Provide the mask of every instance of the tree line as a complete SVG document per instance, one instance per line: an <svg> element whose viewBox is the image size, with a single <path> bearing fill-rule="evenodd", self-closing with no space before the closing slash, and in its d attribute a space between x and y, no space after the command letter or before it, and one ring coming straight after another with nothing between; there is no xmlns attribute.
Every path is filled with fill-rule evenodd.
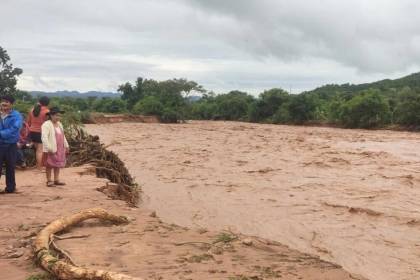
<svg viewBox="0 0 420 280"><path fill-rule="evenodd" d="M111 113L124 113L148 115L156 115L164 122L177 122L184 119L242 121L262 123L285 124L295 124L299 125L310 124L330 125L349 128L379 128L394 125L416 128L420 126L420 72L400 79L392 80L385 80L377 82L357 85L346 84L342 85L328 85L309 91L298 94L291 94L280 88L275 88L263 91L257 96L237 90L222 94L217 94L206 90L196 82L185 79L174 79L163 81L158 81L139 77L134 83L128 82L119 86L118 90L122 96L118 98L97 98L93 97L85 98L56 97L52 98L52 103L61 107L69 113L75 120L88 121L90 113L94 112ZM16 79L23 71L18 68L14 68L6 51L0 47L0 94L14 94L17 100L16 107L23 112L29 111L36 101L30 94L16 89Z"/></svg>

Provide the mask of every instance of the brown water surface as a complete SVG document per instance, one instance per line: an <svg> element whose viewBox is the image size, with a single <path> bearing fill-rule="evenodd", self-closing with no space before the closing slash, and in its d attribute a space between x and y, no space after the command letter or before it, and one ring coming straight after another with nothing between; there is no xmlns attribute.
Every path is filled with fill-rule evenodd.
<svg viewBox="0 0 420 280"><path fill-rule="evenodd" d="M105 144L111 144L110 149L118 153L143 189L144 202L147 207L155 210L164 221L186 226L205 227L216 229L230 228L241 233L258 236L278 241L300 251L317 255L324 259L341 265L350 272L361 275L373 280L412 280L420 278L420 134L405 132L350 130L326 128L282 126L227 122L191 122L177 125L124 123L104 125L87 125L89 133L99 135Z"/></svg>

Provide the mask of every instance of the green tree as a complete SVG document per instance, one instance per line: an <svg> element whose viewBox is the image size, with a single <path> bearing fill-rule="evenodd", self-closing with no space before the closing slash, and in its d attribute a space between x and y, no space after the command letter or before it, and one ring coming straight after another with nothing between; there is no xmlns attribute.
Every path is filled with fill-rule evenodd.
<svg viewBox="0 0 420 280"><path fill-rule="evenodd" d="M316 115L317 109L317 99L315 95L307 94L300 94L298 95L292 95L287 107L288 109L288 114L290 122L297 124L302 124L309 121L314 120Z"/></svg>
<svg viewBox="0 0 420 280"><path fill-rule="evenodd" d="M216 96L217 111L217 115L215 118L219 119L228 120L239 120L243 121L248 120L249 110L250 106L254 101L253 97L244 92L238 91L232 91L227 94Z"/></svg>
<svg viewBox="0 0 420 280"><path fill-rule="evenodd" d="M175 79L170 80L162 81L156 84L152 92L146 94L149 95L153 95L163 104L165 108L167 107L171 108L175 110L180 110L186 105L186 101L182 94L183 93L183 89L182 85Z"/></svg>
<svg viewBox="0 0 420 280"><path fill-rule="evenodd" d="M159 101L157 97L153 96L147 96L134 105L132 112L136 114L151 115L156 115L160 117L162 116L164 109L164 108L163 104Z"/></svg>
<svg viewBox="0 0 420 280"><path fill-rule="evenodd" d="M102 98L100 99L96 99L93 103L93 107L94 111L98 112L109 113L122 113L126 112L126 109L127 105L125 101L119 98Z"/></svg>
<svg viewBox="0 0 420 280"><path fill-rule="evenodd" d="M122 93L121 99L126 101L127 103L127 107L130 111L131 110L135 104L145 96L144 91L144 82L143 78L139 77L139 79L138 77L134 86L130 83L128 82L124 84L119 86L118 91Z"/></svg>
<svg viewBox="0 0 420 280"><path fill-rule="evenodd" d="M119 98L110 98L107 103L105 108L107 113L125 113L126 111L127 103L123 100Z"/></svg>
<svg viewBox="0 0 420 280"><path fill-rule="evenodd" d="M388 102L381 94L379 90L367 90L355 96L350 100L345 102L341 107L340 120L343 125L350 128L375 128L389 123L391 115Z"/></svg>
<svg viewBox="0 0 420 280"><path fill-rule="evenodd" d="M394 113L394 118L395 122L402 125L409 126L416 125L416 126L420 125L420 92L416 92L408 88L404 88L398 95L396 107Z"/></svg>
<svg viewBox="0 0 420 280"><path fill-rule="evenodd" d="M202 86L198 85L196 82L185 79L174 79L163 81L158 81L151 79L138 78L134 87L129 83L124 84L119 87L119 91L122 92L122 99L126 100L128 105L128 109L134 113L139 114L153 114L153 112L161 118L169 122L175 122L175 119L181 119L190 112L191 107L187 99L192 92L204 93L205 91Z"/></svg>
<svg viewBox="0 0 420 280"><path fill-rule="evenodd" d="M178 112L171 108L164 108L162 113L160 117L161 121L165 123L177 123L180 118L180 116Z"/></svg>
<svg viewBox="0 0 420 280"><path fill-rule="evenodd" d="M190 118L195 119L207 120L211 120L214 119L217 114L218 109L216 103L208 100L200 100L200 101L192 103L191 106L191 113Z"/></svg>
<svg viewBox="0 0 420 280"><path fill-rule="evenodd" d="M331 123L340 123L341 121L341 119L342 107L345 102L345 100L339 96L336 96L332 98L328 104L327 115L328 121Z"/></svg>
<svg viewBox="0 0 420 280"><path fill-rule="evenodd" d="M283 103L287 102L289 98L288 93L282 89L274 88L263 92L260 94L258 100L250 105L249 120L254 122L267 121L272 121L273 116Z"/></svg>
<svg viewBox="0 0 420 280"><path fill-rule="evenodd" d="M194 81L190 81L186 79L182 78L183 79L176 79L170 80L173 84L174 88L182 94L183 96L188 98L189 96L192 92L201 93L205 93L206 91L203 87Z"/></svg>
<svg viewBox="0 0 420 280"><path fill-rule="evenodd" d="M292 122L291 117L289 113L289 103L283 103L277 110L275 114L273 116L273 123L278 124L285 124L290 123Z"/></svg>
<svg viewBox="0 0 420 280"><path fill-rule="evenodd" d="M16 92L17 77L23 73L22 69L13 67L13 66L10 62L10 58L8 54L7 55L7 51L0 46L0 95L13 94Z"/></svg>

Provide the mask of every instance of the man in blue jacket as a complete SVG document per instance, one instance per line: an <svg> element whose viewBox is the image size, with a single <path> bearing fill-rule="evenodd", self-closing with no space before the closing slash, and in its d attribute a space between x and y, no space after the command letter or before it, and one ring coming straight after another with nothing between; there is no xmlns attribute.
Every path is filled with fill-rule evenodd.
<svg viewBox="0 0 420 280"><path fill-rule="evenodd" d="M11 193L15 192L16 188L15 175L16 157L17 149L17 143L19 139L19 133L22 125L22 121L21 114L17 111L12 109L15 100L12 96L6 95L0 97L1 102L0 105L1 118L0 123L0 177L4 162L6 166L6 184L5 193Z"/></svg>

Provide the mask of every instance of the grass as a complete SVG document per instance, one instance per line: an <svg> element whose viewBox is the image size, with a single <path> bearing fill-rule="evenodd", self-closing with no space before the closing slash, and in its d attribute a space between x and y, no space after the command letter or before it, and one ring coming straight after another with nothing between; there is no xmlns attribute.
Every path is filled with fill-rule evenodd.
<svg viewBox="0 0 420 280"><path fill-rule="evenodd" d="M221 243L225 243L226 244L231 242L239 238L235 235L230 233L224 232L222 232L216 236L216 238L213 242L213 244Z"/></svg>

